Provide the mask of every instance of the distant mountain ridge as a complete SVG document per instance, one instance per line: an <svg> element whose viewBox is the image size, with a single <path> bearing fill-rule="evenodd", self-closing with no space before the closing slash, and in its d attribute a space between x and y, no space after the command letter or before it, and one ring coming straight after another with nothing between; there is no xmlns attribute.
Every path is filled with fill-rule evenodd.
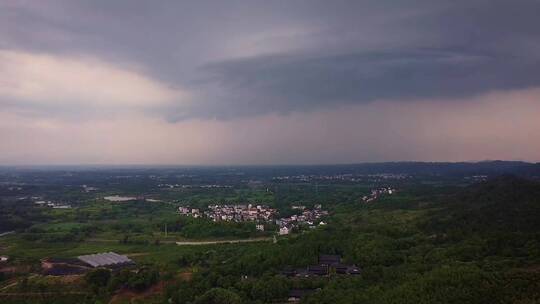
<svg viewBox="0 0 540 304"><path fill-rule="evenodd" d="M351 174L363 175L374 174L400 174L431 177L437 176L448 177L464 177L478 175L486 175L490 177L505 174L511 174L526 177L540 179L540 163L532 163L520 161L507 161L496 160L492 161L468 162L391 162L369 163L325 165L294 165L218 166L132 166L29 166L0 166L0 173L7 172L35 172L39 173L56 172L86 172L120 174L138 173L151 174L158 174L164 172L181 172L185 174L213 174L222 176L226 174L239 174L256 177L281 176L308 175L328 175Z"/></svg>
<svg viewBox="0 0 540 304"><path fill-rule="evenodd" d="M244 167L244 169L249 168L260 170L271 170L275 173L289 173L292 171L298 174L318 174L322 172L329 174L370 174L387 173L417 175L436 176L460 176L483 175L495 176L505 174L511 174L523 176L540 178L540 163L531 163L519 161L507 161L495 160L493 161L469 162L388 162L333 165L285 166L264 166Z"/></svg>

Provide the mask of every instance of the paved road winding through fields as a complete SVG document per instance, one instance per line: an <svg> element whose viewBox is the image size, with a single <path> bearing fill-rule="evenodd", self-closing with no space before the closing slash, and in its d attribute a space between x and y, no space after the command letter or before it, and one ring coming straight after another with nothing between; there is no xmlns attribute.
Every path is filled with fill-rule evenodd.
<svg viewBox="0 0 540 304"><path fill-rule="evenodd" d="M242 243L255 242L272 241L273 239L272 237L268 237L266 238L258 238L246 239L226 240L204 241L180 241L176 242L176 244L181 246L188 245L202 245L223 244Z"/></svg>

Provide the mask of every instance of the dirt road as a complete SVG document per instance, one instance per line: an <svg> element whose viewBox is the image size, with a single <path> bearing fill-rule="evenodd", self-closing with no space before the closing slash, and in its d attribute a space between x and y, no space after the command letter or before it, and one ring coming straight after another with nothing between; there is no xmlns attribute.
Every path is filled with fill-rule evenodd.
<svg viewBox="0 0 540 304"><path fill-rule="evenodd" d="M256 242L271 241L274 239L270 237L266 237L268 238L258 238L246 239L226 240L204 241L182 241L176 242L176 244L181 246L188 245L202 245L223 244L243 243Z"/></svg>

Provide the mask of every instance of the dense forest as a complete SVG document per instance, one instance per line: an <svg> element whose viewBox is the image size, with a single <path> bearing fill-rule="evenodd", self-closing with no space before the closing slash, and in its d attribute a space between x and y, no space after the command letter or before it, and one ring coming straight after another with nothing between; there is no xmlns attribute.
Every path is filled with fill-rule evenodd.
<svg viewBox="0 0 540 304"><path fill-rule="evenodd" d="M122 204L105 204L100 199L84 201L76 208L61 210L37 208L28 200L6 201L1 210L3 230L16 230L16 234L5 237L0 248L15 258L11 265L25 270L18 274L1 273L0 284L6 291L10 303L107 303L123 292L146 293L160 287L160 291L144 299L142 303L283 303L296 293L303 303L537 303L540 299L540 183L532 179L510 175L502 175L483 181L465 183L462 178L441 178L409 179L383 182L399 188L399 194L381 197L372 203L365 203L358 199L376 184L372 182L334 181L273 182L266 186L248 187L237 185L238 190L200 190L189 188L177 193L191 196L191 203L204 205L214 192L225 196L225 202L259 197L285 214L292 214L291 204L312 205L316 202L325 202L330 214L325 225L262 242L180 247L173 243L179 239L199 239L269 237L272 231L257 232L253 223L218 222L178 216L175 203L150 203L140 200ZM89 272L72 283L26 273L39 273L40 258L49 257L73 258L80 254L112 250L132 255L138 265L134 269L114 270L99 269ZM332 268L326 275L289 275L316 265L320 255L338 255L344 265L353 265L359 269L359 275L343 274ZM43 295L29 299L8 296L20 292ZM66 296L44 296L61 292Z"/></svg>
<svg viewBox="0 0 540 304"><path fill-rule="evenodd" d="M168 296L177 303L265 303L285 298L289 289L298 288L315 290L302 301L308 303L536 303L540 298L540 217L538 212L540 204L540 187L538 183L509 176L505 176L487 182L471 186L454 195L441 197L426 205L424 196L409 201L406 208L392 208L389 201L354 212L347 205L327 229L298 237L261 250L246 250L204 261L210 264L194 276L192 281L179 283L169 289ZM361 266L363 274L359 277L333 276L315 279L287 279L279 274L279 270L286 266L304 266L315 262L318 253L333 253L342 255L345 261ZM202 263L194 259L182 263Z"/></svg>

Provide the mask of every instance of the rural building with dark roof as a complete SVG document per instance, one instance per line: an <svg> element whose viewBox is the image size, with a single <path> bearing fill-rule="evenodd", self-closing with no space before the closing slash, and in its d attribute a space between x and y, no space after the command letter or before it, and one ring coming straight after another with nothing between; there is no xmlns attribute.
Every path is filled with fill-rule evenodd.
<svg viewBox="0 0 540 304"><path fill-rule="evenodd" d="M289 296L288 301L291 302L297 302L301 300L303 298L315 292L315 290L311 289L293 289L289 291Z"/></svg>
<svg viewBox="0 0 540 304"><path fill-rule="evenodd" d="M112 252L107 253L103 253L87 255L79 256L78 259L89 265L94 268L99 267L116 267L128 265L132 265L135 263L125 255L120 255L116 253Z"/></svg>
<svg viewBox="0 0 540 304"><path fill-rule="evenodd" d="M329 266L336 265L341 263L341 256L337 255L328 255L322 254L320 255L319 256L319 264L321 265L325 265Z"/></svg>

